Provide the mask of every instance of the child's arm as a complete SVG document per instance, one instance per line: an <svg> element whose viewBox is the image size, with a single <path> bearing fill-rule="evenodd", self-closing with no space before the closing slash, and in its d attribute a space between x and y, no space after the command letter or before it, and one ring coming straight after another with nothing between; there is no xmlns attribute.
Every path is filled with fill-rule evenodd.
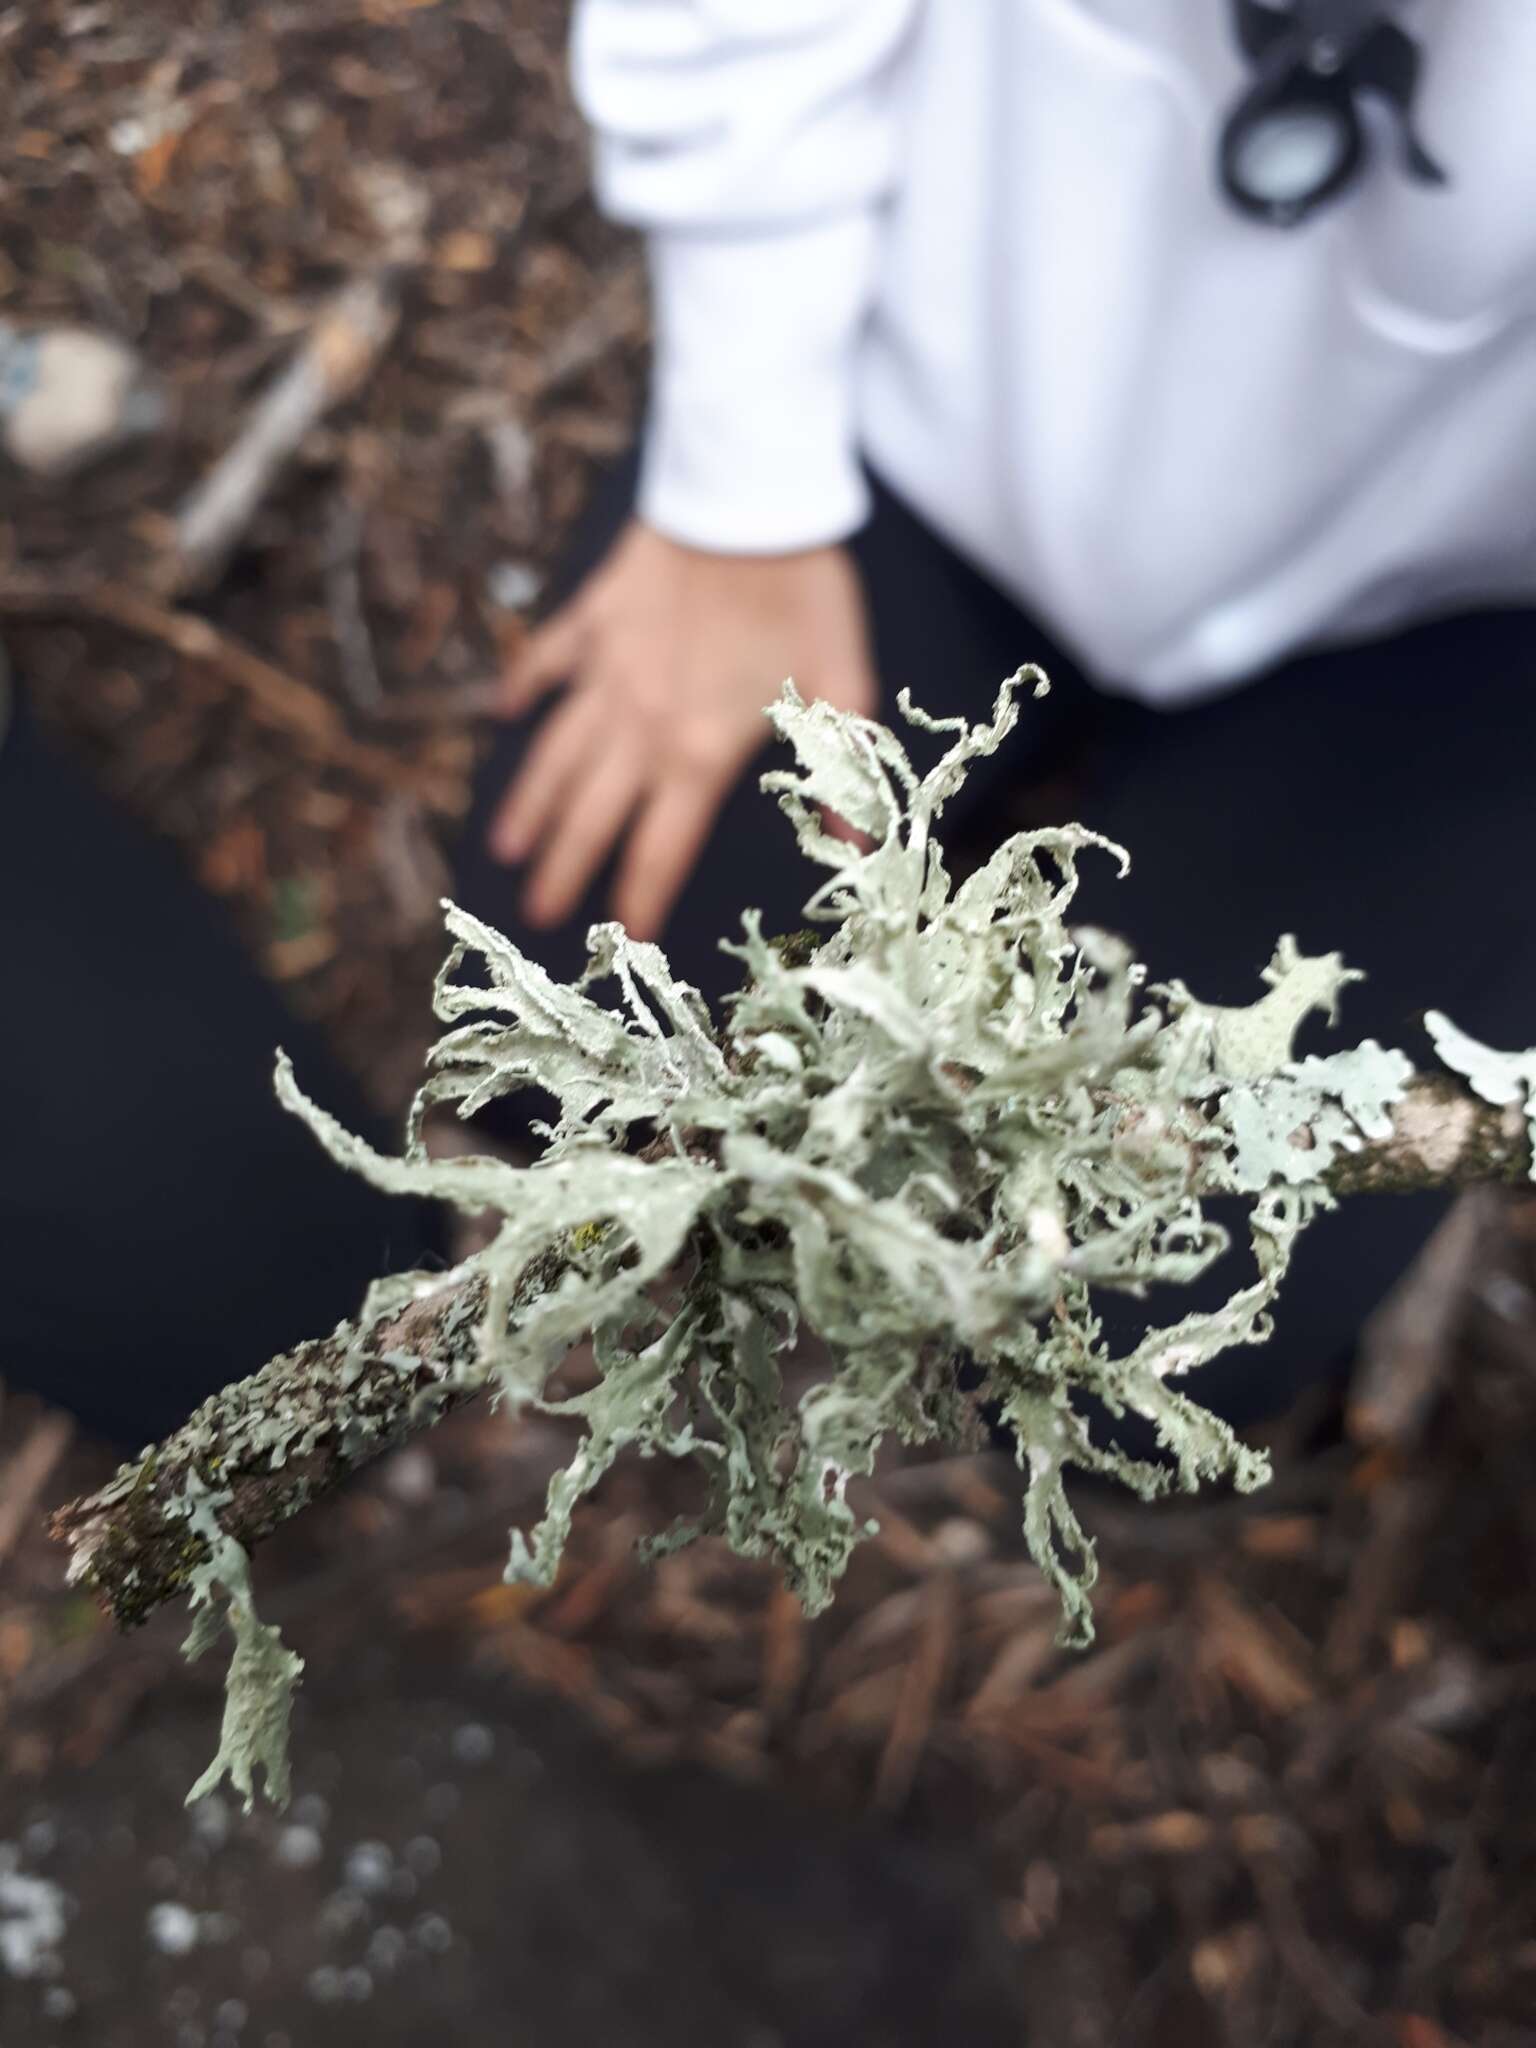
<svg viewBox="0 0 1536 2048"><path fill-rule="evenodd" d="M577 97L594 131L596 188L605 211L646 231L657 345L638 512L655 530L698 547L731 552L788 552L847 537L868 509L855 448L853 350L873 290L881 207L896 191L902 159L902 94L918 0L577 0L571 66Z"/></svg>
<svg viewBox="0 0 1536 2048"><path fill-rule="evenodd" d="M508 709L517 716L552 686L569 685L515 777L491 830L491 851L529 869L523 911L533 923L563 923L617 843L625 841L611 910L638 936L656 933L704 848L723 799L769 736L763 712L790 673L805 694L869 715L878 703L858 580L842 544L868 509L855 440L854 347L874 280L881 204L892 194L899 164L901 64L917 0L577 0L573 49L575 90L594 129L598 194L610 213L646 229L655 307L655 370L635 522L575 599L534 637L508 683Z"/></svg>

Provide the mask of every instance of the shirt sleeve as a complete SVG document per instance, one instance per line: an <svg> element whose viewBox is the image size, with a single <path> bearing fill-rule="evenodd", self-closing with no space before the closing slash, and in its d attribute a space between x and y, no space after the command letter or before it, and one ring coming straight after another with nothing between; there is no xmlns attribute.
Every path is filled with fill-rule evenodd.
<svg viewBox="0 0 1536 2048"><path fill-rule="evenodd" d="M782 552L843 539L864 521L868 501L855 443L853 372L856 342L873 290L882 209L899 179L902 91L917 0L576 0L571 67L577 100L592 129L597 196L606 213L646 233L655 326L654 370L638 503L642 517L675 540L721 552Z"/></svg>

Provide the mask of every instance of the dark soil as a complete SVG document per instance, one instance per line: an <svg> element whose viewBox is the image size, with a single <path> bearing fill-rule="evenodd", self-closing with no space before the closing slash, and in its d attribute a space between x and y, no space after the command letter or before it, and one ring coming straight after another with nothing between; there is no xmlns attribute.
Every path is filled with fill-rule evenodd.
<svg viewBox="0 0 1536 2048"><path fill-rule="evenodd" d="M248 1820L219 1796L184 1812L184 1789L205 1755L213 1702L206 1688L168 1684L84 1775L66 1769L6 1795L0 1829L22 1846L28 1870L62 1889L72 1912L54 1975L0 1981L0 2040L114 2048L422 2044L467 2048L602 2043L604 2048L753 2048L938 2042L953 2027L978 2048L1017 2042L1017 1961L1001 1938L980 1873L885 1826L860 1825L683 1766L637 1773L572 1715L443 1659L425 1670L398 1634L361 1654L318 1661L296 1722L300 1761L293 1806L280 1821L264 1810Z"/></svg>

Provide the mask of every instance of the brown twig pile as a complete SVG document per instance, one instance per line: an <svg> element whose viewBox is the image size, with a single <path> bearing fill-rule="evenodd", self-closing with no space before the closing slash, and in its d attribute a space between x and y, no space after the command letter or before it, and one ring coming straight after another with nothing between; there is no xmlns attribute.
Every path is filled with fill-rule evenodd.
<svg viewBox="0 0 1536 2048"><path fill-rule="evenodd" d="M566 90L561 0L332 0L275 9L151 0L132 10L51 0L0 16L0 303L15 322L88 322L135 345L172 395L167 429L71 483L7 476L0 511L0 630L40 710L150 824L178 839L205 884L231 899L262 963L331 1027L379 1096L396 1099L415 1065L438 932L442 832L464 802L474 723L599 459L626 439L637 404L646 308L634 250L590 208L584 134ZM335 347L337 295L352 293L351 356ZM333 380L305 414L305 357ZM248 501L231 507L227 469L240 446Z"/></svg>

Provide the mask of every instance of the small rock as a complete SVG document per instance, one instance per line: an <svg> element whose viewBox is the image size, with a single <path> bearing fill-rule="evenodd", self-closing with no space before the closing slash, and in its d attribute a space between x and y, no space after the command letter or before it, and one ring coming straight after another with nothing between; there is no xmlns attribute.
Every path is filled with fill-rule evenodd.
<svg viewBox="0 0 1536 2048"><path fill-rule="evenodd" d="M468 1765L478 1765L489 1761L495 1750L494 1732L482 1724L470 1723L456 1730L451 1740L452 1753L458 1762Z"/></svg>
<svg viewBox="0 0 1536 2048"><path fill-rule="evenodd" d="M198 1945L200 1931L198 1916L184 1905L171 1901L162 1901L151 1907L147 1916L147 1932L149 1940L164 1955L183 1955L189 1953Z"/></svg>
<svg viewBox="0 0 1536 2048"><path fill-rule="evenodd" d="M428 1953L443 1953L452 1945L452 1930L447 1920L439 1914L423 1914L414 1924L412 1933L419 1946Z"/></svg>
<svg viewBox="0 0 1536 2048"><path fill-rule="evenodd" d="M296 1869L310 1868L320 1860L323 1850L323 1839L315 1828L299 1824L285 1826L278 1835L274 1848L274 1859L285 1868Z"/></svg>
<svg viewBox="0 0 1536 2048"><path fill-rule="evenodd" d="M487 574L487 591L493 603L501 609L517 612L529 608L537 599L543 587L543 578L529 562L507 560L494 564Z"/></svg>
<svg viewBox="0 0 1536 2048"><path fill-rule="evenodd" d="M363 1895L376 1895L388 1889L394 1872L394 1860L390 1847L379 1841L363 1841L349 1850L345 1859L344 1873L347 1884Z"/></svg>
<svg viewBox="0 0 1536 2048"><path fill-rule="evenodd" d="M404 1960L408 1946L406 1938L400 1929L390 1924L377 1929L370 1939L367 1951L367 1961L375 1970L388 1974Z"/></svg>

